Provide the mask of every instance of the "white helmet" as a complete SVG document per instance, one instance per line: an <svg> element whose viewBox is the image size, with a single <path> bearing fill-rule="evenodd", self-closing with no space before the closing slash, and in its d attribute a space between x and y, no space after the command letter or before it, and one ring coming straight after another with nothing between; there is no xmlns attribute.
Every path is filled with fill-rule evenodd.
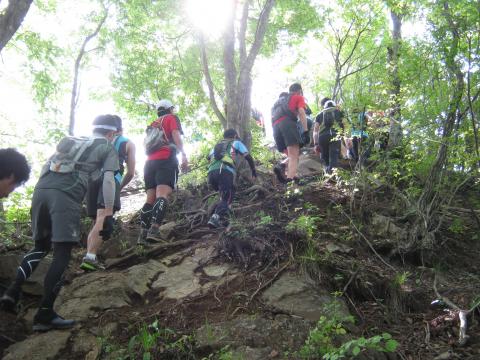
<svg viewBox="0 0 480 360"><path fill-rule="evenodd" d="M159 109L161 108L166 110L171 108L174 107L173 103L169 100L165 99L161 99L157 106L157 109Z"/></svg>

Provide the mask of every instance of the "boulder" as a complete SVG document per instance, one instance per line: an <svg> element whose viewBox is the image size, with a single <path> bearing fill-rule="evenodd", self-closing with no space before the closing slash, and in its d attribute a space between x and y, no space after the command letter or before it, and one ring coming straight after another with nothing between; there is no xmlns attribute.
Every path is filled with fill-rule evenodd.
<svg viewBox="0 0 480 360"><path fill-rule="evenodd" d="M165 266L157 261L151 260L149 262L134 266L123 272L96 272L75 278L71 284L61 293L57 302L59 311L64 316L76 319L84 319L96 314L101 310L112 309L130 305L131 301L131 295L135 294L143 297L149 289L149 285L158 274L165 270Z"/></svg>
<svg viewBox="0 0 480 360"><path fill-rule="evenodd" d="M318 156L310 155L302 155L299 160L298 169L298 173L300 177L309 176L313 175L320 174L323 172L323 167Z"/></svg>
<svg viewBox="0 0 480 360"><path fill-rule="evenodd" d="M61 352L66 346L72 332L68 330L58 330L34 335L29 337L23 341L14 344L7 348L5 352L4 360L16 360L20 359L39 360L58 359Z"/></svg>
<svg viewBox="0 0 480 360"><path fill-rule="evenodd" d="M332 296L329 291L317 287L309 280L296 274L287 272L285 273L268 288L262 295L262 300L269 305L284 312L299 316L307 320L317 322L321 316L326 314L325 306L330 304L335 305L337 311L341 312L340 316L348 316L349 312L345 303L339 299Z"/></svg>
<svg viewBox="0 0 480 360"><path fill-rule="evenodd" d="M407 235L407 231L404 229L396 225L391 218L378 214L374 214L371 222L373 230L375 234L381 237L385 237L398 240L406 239Z"/></svg>

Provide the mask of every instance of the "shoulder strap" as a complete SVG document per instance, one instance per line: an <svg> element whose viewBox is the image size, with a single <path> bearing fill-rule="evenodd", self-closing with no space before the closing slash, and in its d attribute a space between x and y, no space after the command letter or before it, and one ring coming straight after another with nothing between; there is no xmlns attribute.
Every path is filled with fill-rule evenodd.
<svg viewBox="0 0 480 360"><path fill-rule="evenodd" d="M94 140L95 139L90 138L83 143L80 148L77 152L72 160L74 163L78 163L78 161L88 147L89 147L93 144Z"/></svg>

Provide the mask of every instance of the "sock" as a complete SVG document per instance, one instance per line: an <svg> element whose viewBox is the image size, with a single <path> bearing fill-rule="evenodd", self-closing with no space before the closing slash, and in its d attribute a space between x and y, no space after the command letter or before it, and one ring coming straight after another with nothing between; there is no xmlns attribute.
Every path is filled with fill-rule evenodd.
<svg viewBox="0 0 480 360"><path fill-rule="evenodd" d="M140 212L141 228L144 229L149 229L151 225L152 215L153 211L153 207L151 204L145 203L142 208Z"/></svg>
<svg viewBox="0 0 480 360"><path fill-rule="evenodd" d="M89 260L95 261L97 257L96 258L96 254L90 253L87 252L87 253L85 257Z"/></svg>
<svg viewBox="0 0 480 360"><path fill-rule="evenodd" d="M162 224L163 219L165 216L168 204L168 200L166 198L160 197L158 198L157 198L155 203L153 207L153 216L154 222L158 225Z"/></svg>

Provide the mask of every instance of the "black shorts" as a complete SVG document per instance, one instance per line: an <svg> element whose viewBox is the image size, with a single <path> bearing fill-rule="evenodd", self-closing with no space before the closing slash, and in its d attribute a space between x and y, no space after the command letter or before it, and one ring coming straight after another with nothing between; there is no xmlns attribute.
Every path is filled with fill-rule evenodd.
<svg viewBox="0 0 480 360"><path fill-rule="evenodd" d="M175 190L178 178L178 164L175 157L175 160L170 159L164 160L149 160L145 163L144 172L144 178L145 186L146 190L152 189L159 185L166 185Z"/></svg>
<svg viewBox="0 0 480 360"><path fill-rule="evenodd" d="M92 218L96 218L98 209L104 209L105 207L102 188L103 186L103 176L97 180L89 182L87 192L86 198L87 208L87 216ZM121 210L120 193L120 185L115 179L115 196L113 210L115 212Z"/></svg>
<svg viewBox="0 0 480 360"><path fill-rule="evenodd" d="M33 194L31 208L32 232L32 238L36 243L40 243L43 248L49 248L52 242L72 242L76 243L79 241L81 209L81 202L76 201L66 193L60 190L54 189L40 189L36 188Z"/></svg>
<svg viewBox="0 0 480 360"><path fill-rule="evenodd" d="M299 131L295 122L287 118L277 124L273 126L273 135L277 148L279 152L284 152L288 146L296 145L300 145L302 142Z"/></svg>

